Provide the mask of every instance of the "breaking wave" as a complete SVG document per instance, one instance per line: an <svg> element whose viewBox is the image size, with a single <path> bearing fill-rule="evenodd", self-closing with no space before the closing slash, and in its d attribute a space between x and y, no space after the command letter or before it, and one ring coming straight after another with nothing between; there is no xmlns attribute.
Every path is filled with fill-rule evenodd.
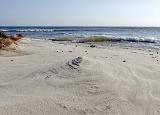
<svg viewBox="0 0 160 115"><path fill-rule="evenodd" d="M152 43L156 43L160 44L160 28L126 28L114 27L116 28L110 27L0 27L0 31L5 32L8 34L14 33L15 34L21 34L25 36L30 38L43 39L48 39L53 38L52 41L69 41L78 43L93 42L133 42Z"/></svg>
<svg viewBox="0 0 160 115"><path fill-rule="evenodd" d="M87 37L77 38L72 38L72 39L68 37L67 39L67 37L58 39L52 39L52 41L71 41L76 43L80 43L93 42L138 42L149 43L153 43L160 42L158 39L152 38L148 38L134 37L133 38L125 37L127 38L123 37L111 37L97 36L91 36Z"/></svg>
<svg viewBox="0 0 160 115"><path fill-rule="evenodd" d="M79 30L69 29L0 29L0 31L5 32L60 32L73 31L77 31Z"/></svg>

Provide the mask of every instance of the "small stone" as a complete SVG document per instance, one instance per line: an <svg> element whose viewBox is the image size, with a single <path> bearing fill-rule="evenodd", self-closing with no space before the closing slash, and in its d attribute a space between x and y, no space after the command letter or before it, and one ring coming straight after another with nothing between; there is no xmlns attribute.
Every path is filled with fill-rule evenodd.
<svg viewBox="0 0 160 115"><path fill-rule="evenodd" d="M64 109L67 108L65 105L63 107Z"/></svg>
<svg viewBox="0 0 160 115"><path fill-rule="evenodd" d="M97 46L93 44L89 46L92 48L95 48Z"/></svg>
<svg viewBox="0 0 160 115"><path fill-rule="evenodd" d="M81 64L83 59L81 58L83 57L77 57L76 59L72 60L72 64L75 65L79 66L80 62Z"/></svg>
<svg viewBox="0 0 160 115"><path fill-rule="evenodd" d="M147 51L152 52L152 50L149 50Z"/></svg>
<svg viewBox="0 0 160 115"><path fill-rule="evenodd" d="M107 109L111 109L111 106L107 105L109 106L106 106Z"/></svg>
<svg viewBox="0 0 160 115"><path fill-rule="evenodd" d="M44 78L47 79L51 77L47 76Z"/></svg>
<svg viewBox="0 0 160 115"><path fill-rule="evenodd" d="M126 60L123 60L123 62L126 62Z"/></svg>

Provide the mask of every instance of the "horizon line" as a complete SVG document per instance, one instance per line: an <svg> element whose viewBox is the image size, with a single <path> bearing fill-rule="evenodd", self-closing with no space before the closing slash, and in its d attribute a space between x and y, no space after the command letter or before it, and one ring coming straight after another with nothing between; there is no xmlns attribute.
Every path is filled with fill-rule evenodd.
<svg viewBox="0 0 160 115"><path fill-rule="evenodd" d="M8 25L10 26L6 25L4 26L0 25L0 27L136 27L149 28L153 27L154 28L159 28L160 26L97 26L99 25L95 26L91 26L93 25L89 26L77 25L70 25L72 26L67 25L61 26L63 25Z"/></svg>

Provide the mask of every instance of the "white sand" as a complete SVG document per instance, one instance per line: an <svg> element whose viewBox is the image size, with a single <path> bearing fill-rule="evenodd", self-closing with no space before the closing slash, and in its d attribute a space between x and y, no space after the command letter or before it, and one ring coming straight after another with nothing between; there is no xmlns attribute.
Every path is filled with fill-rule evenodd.
<svg viewBox="0 0 160 115"><path fill-rule="evenodd" d="M19 44L17 50L9 51L0 51L0 115L160 115L160 54L157 54L156 50L149 51L147 50L131 48L127 49L116 47L111 47L91 48L84 44L79 44L76 48L76 45L67 43L65 44L54 43L50 41L30 40L22 40ZM77 69L74 69L68 66L67 62L79 56L83 57L83 61ZM122 61L126 60L126 62Z"/></svg>

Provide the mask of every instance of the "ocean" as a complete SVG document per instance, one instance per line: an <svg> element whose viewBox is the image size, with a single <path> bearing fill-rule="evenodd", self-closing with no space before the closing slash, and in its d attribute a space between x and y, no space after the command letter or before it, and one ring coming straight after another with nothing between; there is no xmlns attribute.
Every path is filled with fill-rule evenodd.
<svg viewBox="0 0 160 115"><path fill-rule="evenodd" d="M123 44L134 46L147 46L156 48L160 48L160 27L61 27L52 27L50 26L46 27L38 26L40 27L36 27L30 26L32 27L27 26L29 27L0 27L0 31L5 32L8 34L21 34L25 36L26 38L35 39L59 39L70 38L74 41L81 39L82 39L93 36L98 38L103 37L109 38L110 40L108 41L112 42L125 45Z"/></svg>

